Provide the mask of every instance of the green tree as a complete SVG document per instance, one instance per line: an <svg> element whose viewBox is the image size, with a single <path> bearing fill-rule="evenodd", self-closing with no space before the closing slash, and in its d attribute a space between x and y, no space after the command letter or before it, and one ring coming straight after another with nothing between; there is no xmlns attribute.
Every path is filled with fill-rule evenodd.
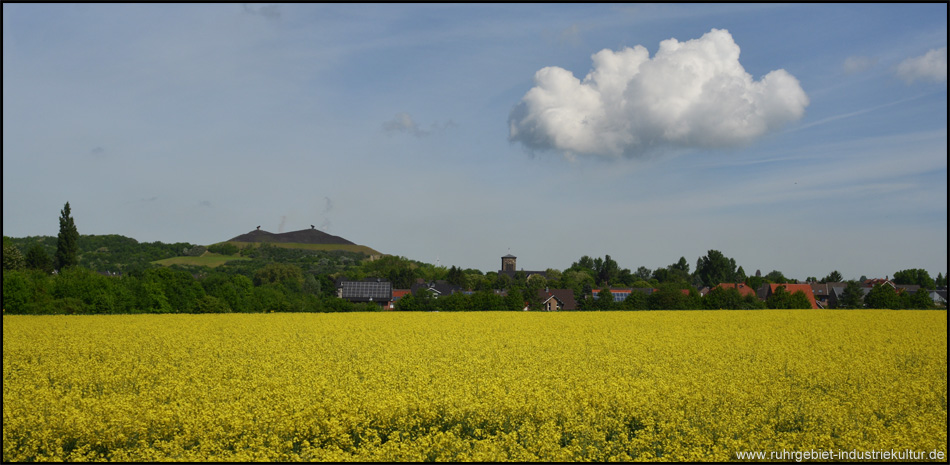
<svg viewBox="0 0 950 465"><path fill-rule="evenodd" d="M466 284L466 278L461 268L457 268L454 264L449 270L446 280L448 283L464 287Z"/></svg>
<svg viewBox="0 0 950 465"><path fill-rule="evenodd" d="M607 286L612 283L616 283L619 276L620 270L618 263L611 258L610 255L606 255L604 259L601 262L599 259L595 260L595 265L599 265L596 270L597 272L597 283L600 285Z"/></svg>
<svg viewBox="0 0 950 465"><path fill-rule="evenodd" d="M645 293L635 290L633 290L620 304L620 308L624 310L646 310L648 307L647 296Z"/></svg>
<svg viewBox="0 0 950 465"><path fill-rule="evenodd" d="M723 282L735 282L736 278L736 264L735 260L724 256L720 251L714 250L709 250L706 256L701 257L698 261L696 269L696 273L701 279L705 286L713 287Z"/></svg>
<svg viewBox="0 0 950 465"><path fill-rule="evenodd" d="M841 274L836 270L834 270L821 280L820 282L824 283L833 282L842 282L843 278Z"/></svg>
<svg viewBox="0 0 950 465"><path fill-rule="evenodd" d="M922 288L927 289L935 289L934 281L926 270L922 269L908 269L895 272L892 280L895 284L910 285L918 285Z"/></svg>
<svg viewBox="0 0 950 465"><path fill-rule="evenodd" d="M857 281L849 280L847 283L842 295L837 304L837 308L855 309L864 307L864 295L861 286Z"/></svg>
<svg viewBox="0 0 950 465"><path fill-rule="evenodd" d="M773 309L806 309L811 308L811 304L804 292L800 291L796 291L792 293L787 292L785 286L778 286L774 292L767 298L766 303L768 308Z"/></svg>
<svg viewBox="0 0 950 465"><path fill-rule="evenodd" d="M697 293L693 290L688 290L682 289L680 284L672 283L664 283L659 286L659 288L648 296L647 301L648 308L652 310L679 310L698 309L702 306Z"/></svg>
<svg viewBox="0 0 950 465"><path fill-rule="evenodd" d="M645 281L649 280L652 276L653 272L649 268L642 266L637 268L636 272L633 273L635 278Z"/></svg>
<svg viewBox="0 0 950 465"><path fill-rule="evenodd" d="M703 298L703 308L711 310L722 309L741 309L743 306L743 298L740 292L736 288L714 287Z"/></svg>
<svg viewBox="0 0 950 465"><path fill-rule="evenodd" d="M25 261L22 253L19 248L12 243L8 237L4 236L3 239L3 271L13 271L25 269Z"/></svg>
<svg viewBox="0 0 950 465"><path fill-rule="evenodd" d="M915 292L911 293L906 291L900 294L902 308L909 309L930 309L934 307L934 304L930 296L930 291L922 287Z"/></svg>
<svg viewBox="0 0 950 465"><path fill-rule="evenodd" d="M594 308L598 310L611 310L615 304L613 295L607 287L603 287L597 295L594 305Z"/></svg>
<svg viewBox="0 0 950 465"><path fill-rule="evenodd" d="M294 292L299 292L303 284L303 275L301 269L296 265L274 262L266 265L255 273L253 281L255 286L259 286L267 284L279 284Z"/></svg>
<svg viewBox="0 0 950 465"><path fill-rule="evenodd" d="M59 219L60 228L57 240L56 252L54 258L56 268L61 269L78 264L78 246L79 234L71 214L70 204L66 202Z"/></svg>
<svg viewBox="0 0 950 465"><path fill-rule="evenodd" d="M875 284L864 299L867 307L875 309L899 309L901 305L900 297L890 285Z"/></svg>
<svg viewBox="0 0 950 465"><path fill-rule="evenodd" d="M504 299L505 310L516 311L520 311L524 309L525 299L522 293L519 289L509 289L507 294Z"/></svg>
<svg viewBox="0 0 950 465"><path fill-rule="evenodd" d="M739 266L736 272L735 282L743 282L748 278L744 270L741 266Z"/></svg>
<svg viewBox="0 0 950 465"><path fill-rule="evenodd" d="M789 280L785 277L783 273L777 270L773 270L764 277L768 282L779 284L780 283L789 283Z"/></svg>
<svg viewBox="0 0 950 465"><path fill-rule="evenodd" d="M39 243L34 243L27 252L25 259L25 264L26 268L40 270L48 273L53 271L53 260L46 251L46 249Z"/></svg>

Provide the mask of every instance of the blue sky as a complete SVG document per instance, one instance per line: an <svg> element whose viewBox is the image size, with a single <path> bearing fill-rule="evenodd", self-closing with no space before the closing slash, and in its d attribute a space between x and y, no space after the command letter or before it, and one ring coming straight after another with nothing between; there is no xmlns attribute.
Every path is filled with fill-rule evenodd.
<svg viewBox="0 0 950 465"><path fill-rule="evenodd" d="M488 4L465 5L139 4L3 4L3 235L57 235L59 211L68 200L81 234L120 234L144 241L215 243L255 229L283 232L315 227L381 251L422 261L492 271L509 250L524 269L566 268L583 255L610 256L626 269L666 267L684 256L692 266L712 248L736 260L748 274L778 270L798 280L839 270L845 278L882 277L902 269L924 268L934 275L947 272L947 4L748 5Z"/></svg>

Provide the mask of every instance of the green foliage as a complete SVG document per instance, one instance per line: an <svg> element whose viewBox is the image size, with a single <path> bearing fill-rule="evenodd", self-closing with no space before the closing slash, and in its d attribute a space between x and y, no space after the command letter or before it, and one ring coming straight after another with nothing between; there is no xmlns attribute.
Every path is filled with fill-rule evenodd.
<svg viewBox="0 0 950 465"><path fill-rule="evenodd" d="M60 229L57 238L57 246L54 258L56 268L61 269L76 265L79 261L78 252L78 246L79 234L71 214L70 204L67 202L62 210L59 220Z"/></svg>
<svg viewBox="0 0 950 465"><path fill-rule="evenodd" d="M901 308L901 300L894 288L889 285L883 284L875 284L865 297L864 300L867 308L878 309L897 309Z"/></svg>
<svg viewBox="0 0 950 465"><path fill-rule="evenodd" d="M918 285L924 289L935 289L935 280L931 278L928 272L923 269L908 269L895 272L892 280L895 284L908 285Z"/></svg>
<svg viewBox="0 0 950 465"><path fill-rule="evenodd" d="M25 268L25 260L19 248L11 244L7 246L6 242L3 246L3 272L10 271L21 270Z"/></svg>
<svg viewBox="0 0 950 465"><path fill-rule="evenodd" d="M703 308L712 310L719 309L737 309L742 308L742 296L738 289L733 288L715 287L710 290L704 297L703 302Z"/></svg>
<svg viewBox="0 0 950 465"><path fill-rule="evenodd" d="M255 273L253 280L255 286L260 286L268 284L278 284L293 292L298 292L302 289L303 279L303 275L301 269L294 265L273 262L266 265Z"/></svg>
<svg viewBox="0 0 950 465"><path fill-rule="evenodd" d="M709 250L706 256L701 257L698 261L696 269L696 274L702 281L705 286L713 287L722 282L736 282L736 264L735 260L727 257L717 250Z"/></svg>
<svg viewBox="0 0 950 465"><path fill-rule="evenodd" d="M33 299L32 285L25 272L13 270L9 270L5 268L3 274L2 300L3 312L15 314L27 313L26 310L28 304L32 303Z"/></svg>
<svg viewBox="0 0 950 465"><path fill-rule="evenodd" d="M852 309L863 308L864 306L864 295L861 287L859 283L853 280L849 280L837 305L838 308Z"/></svg>
<svg viewBox="0 0 950 465"><path fill-rule="evenodd" d="M773 270L764 277L767 282L779 284L786 283L794 283L794 280L791 281L785 277L783 273L777 270Z"/></svg>
<svg viewBox="0 0 950 465"><path fill-rule="evenodd" d="M597 295L596 299L594 303L594 309L599 310L611 310L615 304L613 295L608 287L603 287Z"/></svg>
<svg viewBox="0 0 950 465"><path fill-rule="evenodd" d="M624 310L644 310L648 309L647 295L643 292L634 289L620 304L619 309Z"/></svg>
<svg viewBox="0 0 950 465"><path fill-rule="evenodd" d="M207 247L207 251L223 255L234 255L239 253L240 249L233 244L226 242L221 242L223 243L214 244Z"/></svg>
<svg viewBox="0 0 950 465"><path fill-rule="evenodd" d="M901 307L905 309L929 309L934 308L934 303L930 296L929 290L922 287L915 292L911 293L906 291L900 294L901 300Z"/></svg>
<svg viewBox="0 0 950 465"><path fill-rule="evenodd" d="M660 284L657 290L650 294L647 299L647 305L650 310L681 310L698 309L702 308L701 296L693 289L685 289L680 285L673 283Z"/></svg>
<svg viewBox="0 0 950 465"><path fill-rule="evenodd" d="M825 277L819 281L823 283L834 282L842 282L843 278L841 274L836 270L834 270Z"/></svg>
<svg viewBox="0 0 950 465"><path fill-rule="evenodd" d="M48 273L52 272L54 268L53 260L47 252L45 247L39 243L34 243L29 249L25 257L25 264L26 268L39 270Z"/></svg>
<svg viewBox="0 0 950 465"><path fill-rule="evenodd" d="M195 310L195 313L225 313L229 311L229 309L222 301L215 297L210 295L203 295L197 302Z"/></svg>
<svg viewBox="0 0 950 465"><path fill-rule="evenodd" d="M792 293L787 292L785 286L778 286L772 294L766 299L766 304L769 309L808 309L812 308L811 304L804 292L800 291L796 291Z"/></svg>
<svg viewBox="0 0 950 465"><path fill-rule="evenodd" d="M525 301L524 297L520 290L514 289L510 289L507 294L504 298L504 309L511 311L519 311L523 310Z"/></svg>

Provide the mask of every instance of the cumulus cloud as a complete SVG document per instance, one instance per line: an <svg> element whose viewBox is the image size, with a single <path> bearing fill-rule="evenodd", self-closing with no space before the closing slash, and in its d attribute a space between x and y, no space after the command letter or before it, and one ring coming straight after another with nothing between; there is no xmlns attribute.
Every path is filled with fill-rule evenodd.
<svg viewBox="0 0 950 465"><path fill-rule="evenodd" d="M395 115L393 119L383 123L383 130L390 134L398 132L404 132L419 137L424 137L434 133L441 132L456 125L451 119L445 123L441 124L432 123L428 129L421 127L408 113L402 112Z"/></svg>
<svg viewBox="0 0 950 465"><path fill-rule="evenodd" d="M947 47L945 46L939 49L932 49L922 56L907 59L900 63L897 68L897 74L909 84L917 80L928 80L936 82L947 82Z"/></svg>
<svg viewBox="0 0 950 465"><path fill-rule="evenodd" d="M592 55L593 68L582 81L570 72L557 66L547 67L535 72L535 84L509 114L509 140L521 143L530 150L558 150L570 158L577 155L615 158L640 155L664 147L711 148L741 145L802 116L809 101L797 79L783 69L772 71L756 82L739 63L739 48L728 31L713 29L700 38L683 42L673 39L662 41L656 55L651 59L646 48L639 45L618 51L605 49Z"/></svg>

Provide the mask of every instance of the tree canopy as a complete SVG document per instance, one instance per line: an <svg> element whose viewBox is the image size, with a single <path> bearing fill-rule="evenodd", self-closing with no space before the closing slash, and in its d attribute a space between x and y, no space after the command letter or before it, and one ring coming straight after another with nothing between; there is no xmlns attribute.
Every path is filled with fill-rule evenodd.
<svg viewBox="0 0 950 465"><path fill-rule="evenodd" d="M59 233L57 239L57 246L54 258L56 268L60 269L78 264L78 246L79 234L71 214L69 202L66 202L59 219Z"/></svg>

